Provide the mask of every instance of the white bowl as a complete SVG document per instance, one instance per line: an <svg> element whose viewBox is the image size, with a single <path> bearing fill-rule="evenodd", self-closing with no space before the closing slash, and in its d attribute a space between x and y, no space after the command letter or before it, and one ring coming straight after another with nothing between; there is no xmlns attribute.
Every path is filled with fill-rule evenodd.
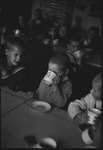
<svg viewBox="0 0 103 150"><path fill-rule="evenodd" d="M36 101L32 102L32 105L31 106L34 111L39 112L46 112L50 110L51 109L51 105L49 103L42 101Z"/></svg>
<svg viewBox="0 0 103 150"><path fill-rule="evenodd" d="M39 141L40 146L43 147L47 147L56 148L57 144L55 140L51 138L47 137L42 139Z"/></svg>

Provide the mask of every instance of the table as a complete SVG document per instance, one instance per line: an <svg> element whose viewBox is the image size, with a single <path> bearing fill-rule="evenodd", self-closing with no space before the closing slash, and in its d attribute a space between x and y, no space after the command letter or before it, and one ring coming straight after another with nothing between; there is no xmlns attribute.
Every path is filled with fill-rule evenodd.
<svg viewBox="0 0 103 150"><path fill-rule="evenodd" d="M100 54L96 53L91 53L89 57L84 59L83 63L84 62L86 64L97 67L102 68L102 56Z"/></svg>
<svg viewBox="0 0 103 150"><path fill-rule="evenodd" d="M23 91L15 92L14 92L8 88L4 87L5 88L1 88L1 117L7 114L11 111L17 107L18 107L27 101L29 101L27 100L31 97L27 97L27 93L21 92Z"/></svg>
<svg viewBox="0 0 103 150"><path fill-rule="evenodd" d="M50 137L56 140L58 147L63 148L78 148L85 147L86 145L83 141L81 136L82 132L74 121L70 118L68 113L67 112L57 108L53 108L48 112L42 113L34 111L31 107L31 101L29 101L10 112L6 115L2 117L1 122L1 142L2 148L29 148L29 145L24 141L24 137L29 135L33 135L35 136L37 140L39 140L44 137Z"/></svg>

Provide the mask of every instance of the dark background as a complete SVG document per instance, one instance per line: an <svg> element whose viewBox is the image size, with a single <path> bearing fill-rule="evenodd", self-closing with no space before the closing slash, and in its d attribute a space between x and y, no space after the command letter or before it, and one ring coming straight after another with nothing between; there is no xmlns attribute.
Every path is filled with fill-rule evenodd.
<svg viewBox="0 0 103 150"><path fill-rule="evenodd" d="M31 16L31 12L32 0L2 0L0 8L1 8L0 13L0 21L1 19L0 23L2 22L3 24L10 25L11 22L15 23L15 20L16 22L18 16L21 15L26 16L24 17L28 20Z"/></svg>

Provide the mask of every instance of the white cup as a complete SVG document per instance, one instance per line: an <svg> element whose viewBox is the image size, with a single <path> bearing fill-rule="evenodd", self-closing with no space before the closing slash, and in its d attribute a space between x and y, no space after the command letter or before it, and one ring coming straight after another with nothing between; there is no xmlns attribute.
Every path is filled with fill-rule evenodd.
<svg viewBox="0 0 103 150"><path fill-rule="evenodd" d="M94 121L96 116L97 118L99 114L100 116L101 112L101 111L97 109L93 108L92 108L89 110L88 111L87 115L89 116L89 120L88 123L93 125L94 123L95 125L95 121Z"/></svg>
<svg viewBox="0 0 103 150"><path fill-rule="evenodd" d="M57 45L59 41L59 39L55 39L54 41L53 39L53 45Z"/></svg>
<svg viewBox="0 0 103 150"><path fill-rule="evenodd" d="M75 52L74 53L74 54L76 58L80 58L81 54L81 51L79 50Z"/></svg>
<svg viewBox="0 0 103 150"><path fill-rule="evenodd" d="M20 30L18 29L16 30L15 31L15 35L19 35L20 34Z"/></svg>
<svg viewBox="0 0 103 150"><path fill-rule="evenodd" d="M83 131L82 136L83 141L88 145L93 145L94 143L92 139L91 140L88 130L89 132L89 128L87 128L87 129Z"/></svg>
<svg viewBox="0 0 103 150"><path fill-rule="evenodd" d="M49 85L53 83L53 78L56 77L56 74L53 72L49 70L48 71L47 73L44 77L45 82Z"/></svg>
<svg viewBox="0 0 103 150"><path fill-rule="evenodd" d="M39 141L39 145L44 148L56 148L57 146L57 144L55 140L51 138L47 137L44 138Z"/></svg>
<svg viewBox="0 0 103 150"><path fill-rule="evenodd" d="M84 41L84 45L86 46L91 43L89 39L88 39Z"/></svg>

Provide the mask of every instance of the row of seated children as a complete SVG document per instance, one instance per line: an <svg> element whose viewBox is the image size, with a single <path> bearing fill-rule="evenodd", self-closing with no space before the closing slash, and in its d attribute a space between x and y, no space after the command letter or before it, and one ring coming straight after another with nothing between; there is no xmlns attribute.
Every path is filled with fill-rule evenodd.
<svg viewBox="0 0 103 150"><path fill-rule="evenodd" d="M79 38L76 36L75 35L69 36L69 38L63 33L61 32L65 32L64 31L60 30L60 33L63 34L64 34L62 38L65 39L64 37L66 37L66 40L65 41L67 46L66 47L64 51L64 49L62 50L58 50L60 49L59 47L57 51L59 51L57 52L61 51L65 53L69 56L71 64L72 68L71 66L72 69L71 74L70 72L69 77L71 77L71 79L74 85L73 87L76 87L77 83L75 82L80 81L77 79L81 79L80 73L81 75L81 70L83 67L82 68L83 64L83 59L85 55L85 51L83 49L82 44ZM65 26L60 27L64 29L63 30L65 29L66 30L64 27ZM54 41L57 40L56 38Z"/></svg>
<svg viewBox="0 0 103 150"><path fill-rule="evenodd" d="M70 100L70 97L72 93L72 84L67 75L69 72L69 67L70 61L68 56L63 53L58 53L51 57L50 61L48 65L48 70L50 70L56 73L57 75L53 80L53 81L52 85L49 85L45 82L44 77L42 80L37 91L38 100L45 101L55 106L60 107L62 108L65 104L66 102ZM80 100L75 100L75 101L70 103L68 109L69 114L71 118L73 118L77 123L78 121L78 125L83 124L85 124L84 123L88 125L88 120L89 118L87 114L87 109L93 108L95 107L100 110L101 110L102 106L101 95L102 97L101 89L102 85L101 78L101 74L99 74L93 79L93 83L92 85L93 87L90 94ZM102 129L98 127L98 122L96 128L94 131L92 127L93 137L93 139L96 144L94 144L98 147L102 146L101 145L101 143L97 138L100 134L100 130ZM100 139L101 141L101 136Z"/></svg>
<svg viewBox="0 0 103 150"><path fill-rule="evenodd" d="M48 29L45 37L45 42L46 40L48 44L49 43L54 46L56 45L66 47L67 46L68 34L67 26L65 24L61 24L63 25L60 25L56 27L54 25L50 25L52 26L48 28L50 29Z"/></svg>
<svg viewBox="0 0 103 150"><path fill-rule="evenodd" d="M68 56L64 53L58 53L60 54L56 54L51 57L48 67L48 69L56 73L57 75L55 79L54 77L53 84L50 86L49 86L42 80L38 89L39 96L39 100L46 101L58 107L63 107L71 95L72 93L72 85L68 77L67 76L69 71L70 61ZM26 69L24 66L24 65L21 60L22 60L23 51L24 49L23 45L24 45L23 41L18 37L10 37L7 42L5 52L6 56L2 58L1 67L1 86L9 86L10 89L15 90L22 90L22 88L21 87L25 85L24 83L25 79ZM28 86L27 84L26 86Z"/></svg>
<svg viewBox="0 0 103 150"><path fill-rule="evenodd" d="M48 65L48 69L56 73L57 75L53 80L53 84L51 85L47 85L43 78L37 91L38 96L38 100L45 101L51 104L52 105L59 107L63 107L69 99L72 93L72 84L67 75L68 75L69 71L70 63L69 57L64 53L57 53L52 56ZM4 82L11 78L7 78L12 76L12 80L13 78L15 82L13 83L11 82L9 82L14 88L17 83L16 89L17 87L18 89L18 83L20 83L22 82L22 78L16 78L18 73L24 74L20 72L23 71L24 73L24 66L21 66L20 63L20 57L22 54L22 49L20 45L21 40L20 42L15 36L14 40L16 38L16 42L14 42L11 37L7 43L7 47L5 52L7 57L5 61L2 60L1 71L2 78L2 82ZM68 106L69 115L76 120L81 124L83 122L87 122L87 119L88 117L86 112L88 108L96 107L97 108L101 110L102 101L101 100L101 75L100 73L93 81L93 89L92 89L90 94L80 100L81 101L77 100L74 102L70 103L69 108ZM82 106L79 104L82 104L83 108L79 107ZM16 84L13 84L15 83L16 81Z"/></svg>
<svg viewBox="0 0 103 150"><path fill-rule="evenodd" d="M18 37L10 37L7 42L5 53L6 54L5 58L2 58L1 66L2 84L6 86L7 85L13 90L21 90L23 89L23 85L26 89L28 86L28 84L34 84L35 87L35 81L36 80L38 79L33 79L35 77L32 71L28 73L25 71L27 71L26 66L25 68L22 60L21 57L23 54L24 47L23 46L24 44L22 40ZM71 82L68 78L68 72L70 76L70 73L71 63L67 54L63 53L58 53L51 57L48 67L48 70L50 70L56 73L57 75L56 80L55 78L52 86L48 86L44 81L45 80L41 81L40 85L38 89L39 95L40 100L44 100L49 102L54 105L59 107L63 107L66 103L70 97L72 93L72 86ZM29 74L33 74L31 81L32 80L30 83L30 78L31 78ZM29 77L29 82L27 82L27 81ZM27 79L25 82L25 78ZM36 70L35 75L37 71ZM35 68L38 69L40 68ZM34 80L34 83L31 82L33 82Z"/></svg>
<svg viewBox="0 0 103 150"><path fill-rule="evenodd" d="M101 73L97 75L93 80L92 84L92 88L89 94L79 100L77 99L73 102L70 103L68 107L68 112L70 117L77 122L77 123L81 129L82 130L86 129L84 128L89 128L89 129L91 133L91 138L94 142L94 143L97 148L100 147L101 147L101 119L100 115L98 120L98 116L97 118L95 118L96 125L94 125L90 126L88 122L89 121L89 117L87 111L88 113L88 109L95 108L101 111L102 111L102 75Z"/></svg>
<svg viewBox="0 0 103 150"><path fill-rule="evenodd" d="M67 101L70 97L72 92L72 88L71 83L68 79L67 76L66 79L64 77L68 75L68 74L70 71L71 64L69 58L66 54L62 53L61 53L53 55L55 56L51 57L48 67L48 69L54 72L58 75L54 80L54 84L51 86L50 87L47 85L46 84L42 85L42 82L41 82L39 90L38 90L41 94L40 98L41 100L44 99L46 100L47 98L45 98L47 94L48 100L47 101L51 98L50 103L52 103L57 106L62 107L64 106ZM24 44L20 42L22 40L17 37L12 37L8 40L6 50L5 52L7 57L6 58L2 60L1 67L2 80L2 84L11 84L9 85L13 88L11 89L15 88L19 90L19 85L23 86L23 81L25 72L24 65L21 65L22 63L21 59L23 48L24 47L20 46ZM44 90L46 88L42 87L43 86L47 86L45 87L48 89ZM57 102L52 102L52 100L53 99ZM61 101L58 105L59 98ZM46 92L46 90L48 91L49 89L49 92ZM11 83L11 79L13 80ZM46 95L45 95L44 93L46 93ZM62 82L63 79L63 84ZM16 85L17 83L17 87ZM43 90L45 91L42 91Z"/></svg>

